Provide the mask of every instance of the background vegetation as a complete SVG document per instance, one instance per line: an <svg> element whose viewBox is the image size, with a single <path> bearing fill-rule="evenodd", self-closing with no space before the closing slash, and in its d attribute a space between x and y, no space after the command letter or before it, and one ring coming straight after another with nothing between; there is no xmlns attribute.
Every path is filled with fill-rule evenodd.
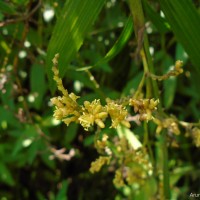
<svg viewBox="0 0 200 200"><path fill-rule="evenodd" d="M0 58L1 62L0 71L0 200L45 199L55 200L76 199L137 199L188 199L191 193L200 194L199 186L200 182L199 157L200 135L198 131L194 134L190 130L199 130L200 106L200 61L199 57L200 47L200 30L199 1L183 0L164 0L154 1L146 0L142 1L146 35L139 33L144 27L137 27L137 20L133 21L131 14L135 17L143 17L139 12L134 13L134 1L118 0L100 0L96 1L50 0L6 0L0 2ZM180 127L180 134L176 135L168 131L163 145L163 138L156 134L156 127L154 123L142 123L139 127L135 122L131 122L131 131L147 149L148 154L150 149L155 160L155 176L138 187L138 180L133 184L128 184L122 187L116 187L113 183L116 168L106 166L99 172L95 174L89 173L90 164L99 156L94 146L95 136L95 128L88 132L76 123L72 123L69 127L53 118L53 106L49 99L60 94L56 89L51 70L53 57L56 53L60 53L59 64L60 75L63 79L64 86L70 91L81 97L78 103L82 104L86 100L100 99L105 103L105 96L114 99L120 99L134 95L142 79L144 71L140 51L144 42L149 52L145 52L153 69L152 73L159 75L166 74L172 67L176 60L182 60L184 65L184 73L177 77L173 77L158 83L161 110L185 125ZM114 137L119 133L109 128L109 121L105 131ZM162 182L162 176L166 171L169 176L170 183ZM168 157L163 157L162 149L167 145ZM148 131L148 142L144 144L146 128ZM141 92L146 97L145 86ZM158 98L154 95L150 95L151 98ZM163 165L168 167L164 170Z"/></svg>

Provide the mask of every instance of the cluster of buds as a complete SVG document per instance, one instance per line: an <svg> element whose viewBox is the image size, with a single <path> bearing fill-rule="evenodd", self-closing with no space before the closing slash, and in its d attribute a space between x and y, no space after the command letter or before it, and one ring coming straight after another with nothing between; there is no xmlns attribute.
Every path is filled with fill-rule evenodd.
<svg viewBox="0 0 200 200"><path fill-rule="evenodd" d="M168 118L162 119L154 118L154 123L158 125L157 126L156 133L159 134L163 129L167 129L169 133L172 133L176 135L179 135L180 133L179 127L176 121L176 119L175 119L171 117L172 118Z"/></svg>
<svg viewBox="0 0 200 200"><path fill-rule="evenodd" d="M196 127L195 126L192 130L192 135L193 141L196 147L200 147L200 129Z"/></svg>
<svg viewBox="0 0 200 200"><path fill-rule="evenodd" d="M109 114L112 120L112 123L111 128L117 128L117 127L120 123L129 128L130 128L130 123L126 120L128 113L127 109L121 105L116 103L113 101L109 99L107 99L107 106L106 106L108 114Z"/></svg>
<svg viewBox="0 0 200 200"><path fill-rule="evenodd" d="M174 66L168 73L161 76L156 75L149 73L146 75L152 78L153 80L157 80L160 81L165 80L173 76L177 76L181 74L182 72L183 74L183 67L182 69L183 65L183 62L179 60L177 60Z"/></svg>
<svg viewBox="0 0 200 200"><path fill-rule="evenodd" d="M62 81L62 80L59 76L59 71L57 67L59 54L56 54L53 60L53 62L54 66L53 66L52 70L54 74L54 80L55 80L57 84L58 90L60 90L63 96L61 97L62 96L55 97L51 99L52 104L55 105L54 117L58 120L62 120L66 125L68 125L72 122L78 122L78 121L80 114L80 107L76 101L79 97L74 94L75 93L68 94L68 92L64 87Z"/></svg>
<svg viewBox="0 0 200 200"><path fill-rule="evenodd" d="M109 156L101 156L93 162L91 163L90 172L93 173L100 171L100 169L101 169L103 165L111 163L110 162L111 157Z"/></svg>
<svg viewBox="0 0 200 200"><path fill-rule="evenodd" d="M140 149L134 150L127 140L123 137L122 136L116 145L116 151L112 151L115 152L115 158L116 162L121 166L115 171L115 176L113 182L114 183L116 187L121 187L125 185L125 183L132 184L136 182L142 185L147 178L152 175L152 166L150 163L147 152L142 149Z"/></svg>
<svg viewBox="0 0 200 200"><path fill-rule="evenodd" d="M83 113L78 119L80 123L84 128L86 130L87 130L96 123L100 128L104 128L105 126L104 122L103 122L106 117L107 117L108 113L106 111L105 107L104 107L100 104L100 100L95 100L91 103L87 101L84 102L84 106L82 106L82 109Z"/></svg>
<svg viewBox="0 0 200 200"><path fill-rule="evenodd" d="M114 177L113 182L116 187L122 187L126 185L126 183L130 184L130 185L136 182L142 185L148 177L152 175L152 166L149 160L148 154L145 150L140 148L136 150L134 150L132 146L125 137L117 138L116 137L113 141L115 145L110 145L107 140L108 140L108 136L104 134L102 138L102 140L97 140L97 145L96 143L97 148L103 150L104 148L104 153L103 151L104 156L101 156L93 162L91 163L90 172L93 173L97 172L105 165L109 165L110 169L114 170L116 168ZM109 153L105 150L109 148L110 153Z"/></svg>
<svg viewBox="0 0 200 200"><path fill-rule="evenodd" d="M157 109L157 106L159 102L159 100L149 99L130 99L129 104L130 105L134 107L134 111L137 113L138 111L140 115L139 116L139 120L144 120L148 121L153 119L152 112Z"/></svg>
<svg viewBox="0 0 200 200"><path fill-rule="evenodd" d="M56 110L55 108L54 115L52 115L56 118L54 119L61 120L67 125L68 125L72 122L77 122L79 118L80 114L79 110L80 110L79 106L76 101L77 97L78 98L75 94L71 93L69 96L55 97L51 99L52 104L55 105Z"/></svg>
<svg viewBox="0 0 200 200"><path fill-rule="evenodd" d="M100 150L105 150L107 148L108 136L109 135L104 134L101 140L98 139L96 142L96 148Z"/></svg>

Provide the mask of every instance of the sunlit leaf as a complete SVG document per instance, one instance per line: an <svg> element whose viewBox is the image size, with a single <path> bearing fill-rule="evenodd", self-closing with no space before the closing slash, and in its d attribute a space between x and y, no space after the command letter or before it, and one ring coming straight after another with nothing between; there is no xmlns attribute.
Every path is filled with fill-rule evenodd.
<svg viewBox="0 0 200 200"><path fill-rule="evenodd" d="M11 174L9 168L8 170L7 166L2 163L0 163L0 182L2 182L8 184L9 186L13 186L15 183L13 178Z"/></svg>
<svg viewBox="0 0 200 200"><path fill-rule="evenodd" d="M95 21L104 4L104 0L93 1L87 0L82 1L80 0L67 0L61 13L54 29L53 34L48 47L47 58L47 71L50 83L50 86L54 85L54 80L53 82L51 67L52 69L52 60L55 54L58 53L60 54L59 63L59 68L61 76L64 76L68 66L81 46L84 38Z"/></svg>
<svg viewBox="0 0 200 200"><path fill-rule="evenodd" d="M160 0L161 7L171 27L171 28L175 35L177 40L180 42L188 54L193 64L198 72L200 72L200 61L199 57L200 47L200 16L197 10L194 6L191 0Z"/></svg>
<svg viewBox="0 0 200 200"><path fill-rule="evenodd" d="M121 137L125 137L132 147L133 149L137 149L141 147L142 147L142 145L138 138L135 135L131 130L123 126L118 126L117 128L117 132L120 138Z"/></svg>

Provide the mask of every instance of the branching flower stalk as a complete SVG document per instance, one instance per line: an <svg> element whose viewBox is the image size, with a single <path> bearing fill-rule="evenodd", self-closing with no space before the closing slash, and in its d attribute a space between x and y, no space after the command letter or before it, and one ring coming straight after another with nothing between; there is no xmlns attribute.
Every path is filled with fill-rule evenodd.
<svg viewBox="0 0 200 200"><path fill-rule="evenodd" d="M110 128L116 128L120 124L130 128L130 123L127 119L128 113L126 106L132 106L135 112L139 112L139 120L146 120L148 121L154 118L153 117L152 112L157 109L157 106L159 102L158 100L150 99L140 99L138 100L131 98L125 104L123 101L123 105L112 100L107 98L106 101L107 105L102 105L99 99L96 99L91 102L85 100L82 106L77 103L77 99L80 98L73 93L69 94L67 90L63 86L62 80L59 76L58 66L58 62L59 54L56 54L53 60L52 60L54 65L52 69L54 75L54 79L57 85L58 90L62 93L62 96L55 97L51 99L52 104L55 105L54 117L58 120L63 121L67 126L72 122L79 123L87 132L95 123L100 129L105 128L104 122L109 115L111 119L112 124L111 124Z"/></svg>
<svg viewBox="0 0 200 200"><path fill-rule="evenodd" d="M177 76L181 74L182 72L183 74L183 68L182 70L183 62L179 60L177 61L176 62L173 68L174 69L171 69L168 73L161 76L155 75L151 73L147 73L147 76L151 77L153 80L157 80L160 81L165 80L171 77L172 76Z"/></svg>
<svg viewBox="0 0 200 200"><path fill-rule="evenodd" d="M52 70L54 74L54 78L58 89L62 95L51 99L52 104L55 106L54 115L55 118L64 122L67 126L73 122L78 123L87 131L96 124L98 130L95 135L95 147L100 155L91 165L90 171L93 173L98 172L104 165L108 165L115 170L115 175L113 182L116 187L122 187L127 184L137 183L141 185L153 175L154 167L151 156L154 156L149 145L148 134L144 134L144 144L136 149L132 147L125 137L111 137L105 133L101 138L101 129L107 128L105 122L109 117L111 122L110 128L117 129L121 126L123 126L130 130L131 124L129 118L136 118L140 122L144 121L144 128L146 133L148 133L148 128L147 124L150 120L156 124L157 126L156 132L157 136L161 135L160 143L163 155L163 169L164 177L169 175L167 155L167 136L172 134L176 136L180 134L180 126L186 129L186 136L188 135L192 137L194 142L197 147L200 147L200 123L189 123L180 121L173 116L169 116L157 109L159 103L159 99L150 98L140 98L145 76L144 75L138 89L133 97L127 97L117 100L106 99L106 104L102 106L100 99L95 99L91 102L85 100L82 106L77 101L78 97L74 93L70 93L64 88L61 77L59 77L58 62L59 55L57 53L53 60L53 66ZM162 77L170 77L172 74L176 76L182 73L182 64L179 60L172 71ZM164 178L164 196L169 190L169 179ZM134 117L129 113L127 107L131 107L135 114ZM157 76L151 75L150 79Z"/></svg>
<svg viewBox="0 0 200 200"><path fill-rule="evenodd" d="M91 102L87 101L84 101L83 105L79 105L77 101L78 97L73 93L69 93L63 86L62 80L59 76L58 65L59 54L56 54L53 60L53 66L52 70L54 74L54 79L57 85L58 90L62 93L62 96L54 97L50 100L55 107L54 114L55 118L64 122L67 126L73 122L78 123L87 131L96 124L99 130L105 128L105 120L109 117L111 121L110 127L115 129L119 126L123 126L128 128L132 127L128 119L129 114L127 108L128 106L131 107L140 121L148 121L154 119L154 113L156 110L160 100L150 99L137 99L133 97L126 98L123 100L112 100L108 98L106 100L106 105L102 105L99 99L96 99ZM152 165L149 165L148 154L146 153L142 156L144 149L139 149L136 151L130 146L125 138L119 138L119 141L114 140L108 141L108 136L104 134L102 140L97 139L95 142L95 146L98 152L102 154L96 161L92 162L90 170L93 173L99 171L103 165L111 164L111 161L117 164L117 169L115 173L114 184L118 187L123 185L125 179L128 184L131 184L135 181L143 183L146 178L149 177L149 171ZM141 158L145 156L145 161ZM131 166L134 162L135 167ZM137 176L139 172L141 176Z"/></svg>
<svg viewBox="0 0 200 200"><path fill-rule="evenodd" d="M151 56L149 50L149 44L147 35L145 31L146 30L143 30L141 35L141 30L146 29L145 28L145 20L141 0L129 0L130 8L133 18L134 22L134 26L137 40L138 40L138 46L141 46L141 56L143 61L144 69L144 73L149 74L149 73L153 73L154 75L154 69ZM167 153L163 151L163 154L165 162L164 164L163 162L163 174L164 178L163 182L164 188L164 196L166 199L170 199L169 180L168 164L168 160ZM157 84L154 80L150 80L150 77L146 77L146 80L147 98L152 97L152 96L159 99L159 93ZM145 138L148 138L148 129L146 125L145 130L146 130L145 134ZM162 110L162 105L160 104L158 108L160 113L164 112ZM161 144L163 144L163 149L167 150L166 149L166 141L165 141ZM166 137L162 134L163 139L163 141ZM139 39L143 37L143 40ZM151 148L149 151L151 152ZM166 166L164 166L164 165L168 165Z"/></svg>

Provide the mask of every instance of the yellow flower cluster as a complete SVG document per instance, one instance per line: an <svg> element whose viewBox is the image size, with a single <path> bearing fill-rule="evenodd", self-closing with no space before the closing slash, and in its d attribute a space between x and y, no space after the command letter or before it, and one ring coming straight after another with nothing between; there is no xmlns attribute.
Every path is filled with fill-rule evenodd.
<svg viewBox="0 0 200 200"><path fill-rule="evenodd" d="M152 119L153 119L152 112L157 109L157 106L159 102L159 100L149 99L130 99L129 104L130 105L134 107L134 111L137 113L138 111L140 115L139 119L141 120L145 120L148 121Z"/></svg>
<svg viewBox="0 0 200 200"><path fill-rule="evenodd" d="M123 169L121 168L117 169L115 172L115 176L113 180L114 185L119 188L119 187L123 187L125 184L123 175L123 171L122 173Z"/></svg>
<svg viewBox="0 0 200 200"><path fill-rule="evenodd" d="M83 114L79 117L79 121L80 123L84 128L86 130L92 126L93 126L95 122L100 128L104 128L105 127L105 123L104 125L103 121L107 116L108 115L106 111L105 107L104 107L100 104L100 100L95 100L91 102L91 103L87 101L84 102L84 106L82 106L82 108Z"/></svg>
<svg viewBox="0 0 200 200"><path fill-rule="evenodd" d="M93 162L91 163L90 172L93 173L100 171L100 169L101 169L103 165L111 163L110 162L111 157L109 156L101 156Z"/></svg>
<svg viewBox="0 0 200 200"><path fill-rule="evenodd" d="M117 128L118 125L121 124L129 128L130 128L130 124L127 120L128 112L125 105L130 105L134 106L135 112L140 112L140 120L148 120L152 119L152 111L155 110L159 100L149 99L139 99L141 100L131 99L125 103L121 104L106 98L106 105L102 107L100 100L95 100L91 102L85 101L83 105L78 105L77 100L79 97L72 93L69 94L67 90L63 86L62 80L59 76L58 63L58 59L59 55L57 53L52 61L54 65L52 69L54 75L54 79L56 82L58 89L62 94L62 96L55 97L51 99L52 104L55 105L54 117L58 120L62 120L67 126L72 122L76 122L81 124L86 131L95 124L100 128L104 128L105 126L104 122L107 117L110 116L112 123L110 128Z"/></svg>
<svg viewBox="0 0 200 200"><path fill-rule="evenodd" d="M126 181L129 185L130 184L136 183L143 184L147 177L148 178L152 173L152 166L149 161L147 154L143 149L134 150L129 144L126 138L120 138L119 142L117 144L116 142L117 148L117 153L115 153L115 158L121 167L116 170L115 173L115 177L113 181L116 187L120 187L124 186Z"/></svg>
<svg viewBox="0 0 200 200"><path fill-rule="evenodd" d="M192 135L193 141L196 147L200 147L200 129L196 127L192 129Z"/></svg>
<svg viewBox="0 0 200 200"><path fill-rule="evenodd" d="M107 106L106 106L108 114L109 114L112 120L112 123L111 128L117 128L117 127L120 123L129 128L130 128L130 124L126 119L126 118L128 114L128 112L126 108L121 105L120 105L109 99L107 99Z"/></svg>
<svg viewBox="0 0 200 200"><path fill-rule="evenodd" d="M173 118L160 119L156 118L155 120L154 118L154 123L158 125L156 131L157 134L159 134L162 130L163 129L165 128L169 130L168 131L176 135L179 135L180 133L179 127L175 119Z"/></svg>
<svg viewBox="0 0 200 200"><path fill-rule="evenodd" d="M175 64L173 73L175 73L172 75L177 76L182 73L183 73L183 68L182 70L183 64L183 62L179 60L177 60Z"/></svg>
<svg viewBox="0 0 200 200"><path fill-rule="evenodd" d="M59 77L58 62L59 54L56 54L52 61L54 65L52 68L53 74L54 72L54 76L53 78L55 81L57 85L58 90L60 90L62 92L63 96L68 96L68 92L67 91L64 87L62 81L63 80Z"/></svg>
<svg viewBox="0 0 200 200"><path fill-rule="evenodd" d="M67 125L68 125L72 122L77 122L79 118L80 114L79 110L80 110L79 106L76 101L77 97L78 98L75 94L71 93L69 96L55 97L51 99L52 104L55 105L56 109L55 109L53 117L54 116L57 120L61 120Z"/></svg>
<svg viewBox="0 0 200 200"><path fill-rule="evenodd" d="M56 54L53 60L53 62L54 66L53 66L52 70L54 74L54 80L56 81L58 89L62 92L63 96L61 98L60 96L52 98L51 101L54 106L55 104L56 109L54 112L54 117L58 120L62 120L65 124L69 125L72 122L77 122L80 115L80 111L79 113L80 108L77 102L76 101L79 97L74 94L75 93L68 94L68 92L64 87L62 81L62 80L59 76L59 72L57 67L59 54Z"/></svg>
<svg viewBox="0 0 200 200"><path fill-rule="evenodd" d="M96 143L96 148L100 150L105 150L106 146L107 148L108 135L104 134L102 138L102 140L97 140Z"/></svg>

